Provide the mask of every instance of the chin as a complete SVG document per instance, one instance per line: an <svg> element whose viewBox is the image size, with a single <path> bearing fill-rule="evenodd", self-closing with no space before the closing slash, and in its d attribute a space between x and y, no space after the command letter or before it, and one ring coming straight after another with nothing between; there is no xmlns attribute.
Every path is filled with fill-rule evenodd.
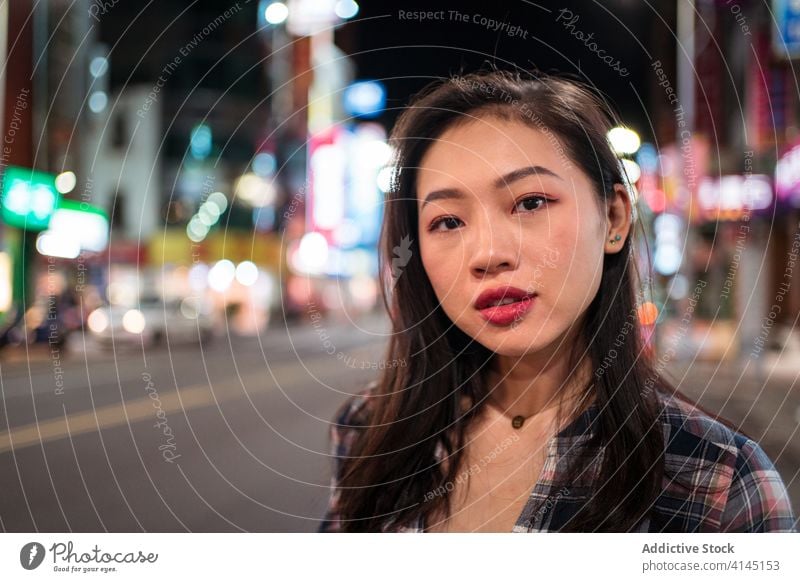
<svg viewBox="0 0 800 582"><path fill-rule="evenodd" d="M545 345L539 341L532 342L514 341L481 341L480 337L478 341L488 349L498 355L511 358L522 357L526 355L540 351Z"/></svg>
<svg viewBox="0 0 800 582"><path fill-rule="evenodd" d="M498 326L483 322L476 325L465 326L457 324L462 331L486 348L499 355L509 357L520 357L545 348L554 338L550 337L549 332L540 327L536 328L524 321L517 325Z"/></svg>

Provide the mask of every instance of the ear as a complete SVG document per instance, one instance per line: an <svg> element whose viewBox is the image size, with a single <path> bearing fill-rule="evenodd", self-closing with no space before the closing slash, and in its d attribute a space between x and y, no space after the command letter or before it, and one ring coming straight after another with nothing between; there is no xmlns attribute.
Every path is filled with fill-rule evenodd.
<svg viewBox="0 0 800 582"><path fill-rule="evenodd" d="M629 192L623 184L615 184L612 196L606 201L607 217L607 227L605 243L605 253L614 253L619 252L629 235L630 235L632 218L632 204Z"/></svg>

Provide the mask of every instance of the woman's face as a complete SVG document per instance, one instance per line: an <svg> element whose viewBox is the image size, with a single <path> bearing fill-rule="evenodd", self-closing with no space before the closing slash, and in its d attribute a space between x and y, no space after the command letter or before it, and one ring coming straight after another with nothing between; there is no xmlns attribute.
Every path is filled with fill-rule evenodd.
<svg viewBox="0 0 800 582"><path fill-rule="evenodd" d="M605 213L587 176L568 158L553 134L547 134L520 122L488 115L453 126L431 145L421 161L417 179L418 228L422 262L442 308L456 326L485 347L501 355L517 357L543 349L564 336L585 311L598 291L609 232Z"/></svg>

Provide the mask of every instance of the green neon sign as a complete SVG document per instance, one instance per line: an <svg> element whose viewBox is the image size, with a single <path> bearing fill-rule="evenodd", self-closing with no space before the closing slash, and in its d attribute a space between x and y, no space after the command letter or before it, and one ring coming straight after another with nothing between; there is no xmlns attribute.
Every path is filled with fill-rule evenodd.
<svg viewBox="0 0 800 582"><path fill-rule="evenodd" d="M59 195L55 187L55 175L20 167L8 166L2 178L3 183L0 203L0 215L6 224L29 231L40 231L47 228L51 217L59 204Z"/></svg>

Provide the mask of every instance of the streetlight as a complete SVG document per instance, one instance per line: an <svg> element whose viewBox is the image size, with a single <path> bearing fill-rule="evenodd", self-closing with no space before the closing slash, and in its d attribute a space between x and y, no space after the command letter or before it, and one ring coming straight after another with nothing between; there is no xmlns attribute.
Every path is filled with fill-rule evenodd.
<svg viewBox="0 0 800 582"><path fill-rule="evenodd" d="M264 17L267 23L274 25L282 24L288 18L289 12L287 5L281 2L273 2L267 6L264 12Z"/></svg>
<svg viewBox="0 0 800 582"><path fill-rule="evenodd" d="M55 177L55 186L59 193L64 194L71 192L76 187L76 176L74 172L70 171L65 171Z"/></svg>
<svg viewBox="0 0 800 582"><path fill-rule="evenodd" d="M617 154L626 155L634 154L640 148L641 142L639 135L634 130L619 126L613 128L607 133L607 137L612 147Z"/></svg>

